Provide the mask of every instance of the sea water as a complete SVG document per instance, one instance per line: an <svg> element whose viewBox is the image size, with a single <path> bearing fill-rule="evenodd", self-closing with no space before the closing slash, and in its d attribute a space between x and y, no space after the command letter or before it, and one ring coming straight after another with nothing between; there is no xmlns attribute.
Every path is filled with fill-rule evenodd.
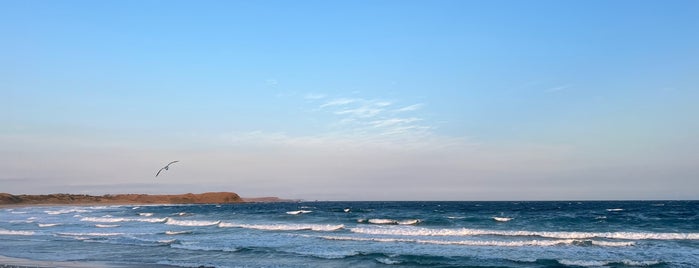
<svg viewBox="0 0 699 268"><path fill-rule="evenodd" d="M216 205L204 205L17 207L0 209L0 255L38 260L103 262L139 266L158 264L185 267L553 267L699 267L699 201L603 201L585 202L572 201L568 202L337 202L251 203Z"/></svg>

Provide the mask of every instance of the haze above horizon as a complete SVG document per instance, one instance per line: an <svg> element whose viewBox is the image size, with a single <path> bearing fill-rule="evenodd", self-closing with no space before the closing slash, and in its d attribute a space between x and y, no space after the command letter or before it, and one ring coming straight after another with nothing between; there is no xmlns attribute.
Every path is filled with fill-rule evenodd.
<svg viewBox="0 0 699 268"><path fill-rule="evenodd" d="M310 200L492 200L697 199L699 195L699 21L699 2L693 1L1 1L0 6L0 104L0 192L36 194L61 192L94 194L117 193L170 193L232 191L244 196L270 196ZM155 172L173 159L182 161L154 179Z"/></svg>

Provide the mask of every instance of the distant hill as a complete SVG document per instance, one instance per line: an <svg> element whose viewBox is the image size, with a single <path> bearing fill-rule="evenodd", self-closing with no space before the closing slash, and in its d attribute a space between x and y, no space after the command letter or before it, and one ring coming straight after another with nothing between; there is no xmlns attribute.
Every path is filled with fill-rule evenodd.
<svg viewBox="0 0 699 268"><path fill-rule="evenodd" d="M189 193L185 194L169 195L128 194L105 195L99 196L72 194L25 195L14 195L6 193L0 193L0 205L72 205L97 204L178 204L239 203L244 202L242 198L237 194L232 192L210 192L206 193L196 194Z"/></svg>

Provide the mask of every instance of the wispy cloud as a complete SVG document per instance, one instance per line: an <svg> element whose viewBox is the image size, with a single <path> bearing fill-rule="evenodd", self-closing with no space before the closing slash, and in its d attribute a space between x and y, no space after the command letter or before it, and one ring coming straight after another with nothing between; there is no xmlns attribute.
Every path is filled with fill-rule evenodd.
<svg viewBox="0 0 699 268"><path fill-rule="evenodd" d="M404 142L408 140L414 142L429 136L433 136L436 128L420 115L420 110L426 105L422 103L402 104L400 100L373 99L363 98L354 93L352 98L342 96L332 97L322 94L307 94L304 99L309 100L317 105L312 111L318 113L330 114L336 116L336 121L328 123L328 128L335 133L351 133L355 137L368 140L372 139L386 141L391 140ZM315 96L324 96L319 99Z"/></svg>
<svg viewBox="0 0 699 268"><path fill-rule="evenodd" d="M396 112L406 112L415 111L420 109L425 105L421 103L417 103L419 104L415 104L407 106L394 110Z"/></svg>
<svg viewBox="0 0 699 268"><path fill-rule="evenodd" d="M338 99L333 99L328 101L321 105L320 104L320 108L323 108L335 106L342 106L353 103L357 101L357 99L345 98L336 98Z"/></svg>

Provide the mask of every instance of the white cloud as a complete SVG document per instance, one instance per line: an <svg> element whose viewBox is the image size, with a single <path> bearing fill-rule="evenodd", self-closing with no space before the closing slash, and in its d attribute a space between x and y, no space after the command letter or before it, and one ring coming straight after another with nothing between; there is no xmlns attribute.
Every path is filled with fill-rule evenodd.
<svg viewBox="0 0 699 268"><path fill-rule="evenodd" d="M396 112L407 112L414 111L418 110L424 106L424 104L420 103L416 104L415 104L407 106L394 110Z"/></svg>
<svg viewBox="0 0 699 268"><path fill-rule="evenodd" d="M375 127L385 127L389 126L402 125L409 124L415 122L420 121L423 119L412 117L414 118L391 118L379 120L376 120L369 123Z"/></svg>
<svg viewBox="0 0 699 268"><path fill-rule="evenodd" d="M357 102L357 99L343 98L337 98L339 99L334 99L327 102L321 105L320 104L320 108L323 108L337 106L342 106L347 105L352 103Z"/></svg>

